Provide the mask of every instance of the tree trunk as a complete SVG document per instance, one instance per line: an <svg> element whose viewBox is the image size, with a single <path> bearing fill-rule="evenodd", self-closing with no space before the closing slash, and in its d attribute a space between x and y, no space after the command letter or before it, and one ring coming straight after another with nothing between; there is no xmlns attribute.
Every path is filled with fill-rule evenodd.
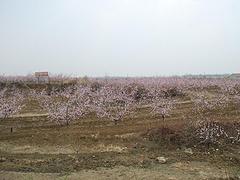
<svg viewBox="0 0 240 180"><path fill-rule="evenodd" d="M68 110L68 105L66 111L66 124L68 127L69 123Z"/></svg>
<svg viewBox="0 0 240 180"><path fill-rule="evenodd" d="M166 116L162 115L163 125L164 128L165 126L165 117Z"/></svg>

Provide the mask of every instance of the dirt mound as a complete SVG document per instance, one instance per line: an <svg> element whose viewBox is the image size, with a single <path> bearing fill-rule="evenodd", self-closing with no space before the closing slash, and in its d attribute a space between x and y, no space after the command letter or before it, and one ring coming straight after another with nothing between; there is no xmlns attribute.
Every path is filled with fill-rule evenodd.
<svg viewBox="0 0 240 180"><path fill-rule="evenodd" d="M176 128L169 127L165 126L162 126L162 127L150 129L145 133L144 132L143 136L148 138L150 141L154 141L159 143L161 144L174 145L178 146L184 143L184 139L183 134L180 130L176 130Z"/></svg>

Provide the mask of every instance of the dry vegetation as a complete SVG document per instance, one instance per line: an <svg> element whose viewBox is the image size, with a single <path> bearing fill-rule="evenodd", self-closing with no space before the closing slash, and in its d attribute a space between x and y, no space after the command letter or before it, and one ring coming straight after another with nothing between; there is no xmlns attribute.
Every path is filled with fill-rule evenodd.
<svg viewBox="0 0 240 180"><path fill-rule="evenodd" d="M117 124L104 118L100 119L94 114L90 114L69 124L68 126L60 126L48 120L46 112L40 106L36 99L32 98L25 101L25 105L19 113L0 122L0 179L102 179L240 179L240 148L239 143L233 143L229 140L219 139L218 143L203 143L193 134L196 132L193 127L192 123L197 116L192 112L193 104L188 96L176 96L177 106L171 113L171 116L167 117L164 122L156 116L151 115L147 107L138 108L135 112L127 116L124 120ZM213 118L217 117L219 125L225 128L230 134L232 127L239 126L240 117L235 106L231 105L223 110L217 110L207 116ZM164 157L167 161L162 163L157 160L158 157ZM211 88L208 93L216 93Z"/></svg>

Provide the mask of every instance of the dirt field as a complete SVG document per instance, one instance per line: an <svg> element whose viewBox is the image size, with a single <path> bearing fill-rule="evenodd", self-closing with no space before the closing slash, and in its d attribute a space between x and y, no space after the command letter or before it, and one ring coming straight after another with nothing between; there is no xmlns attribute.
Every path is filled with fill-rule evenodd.
<svg viewBox="0 0 240 180"><path fill-rule="evenodd" d="M0 180L7 180L18 179L22 180L33 179L62 179L60 180L70 179L177 179L240 179L240 147L235 145L219 148L214 148L186 147L186 144L176 143L164 143L153 141L146 135L152 130L157 129L163 126L162 122L148 113L146 109L141 109L130 117L117 125L107 120L99 120L93 115L87 117L79 120L67 126L57 126L48 121L45 112L43 112L35 101L28 101L21 113L0 123ZM183 124L186 123L186 114L189 115L191 106L190 102L183 100L178 106L170 118L167 118L167 127L171 129L180 129ZM223 112L221 117L225 121L229 121L240 118L231 108L227 113ZM166 162L162 163L156 159L163 156ZM13 133L9 132L13 126Z"/></svg>

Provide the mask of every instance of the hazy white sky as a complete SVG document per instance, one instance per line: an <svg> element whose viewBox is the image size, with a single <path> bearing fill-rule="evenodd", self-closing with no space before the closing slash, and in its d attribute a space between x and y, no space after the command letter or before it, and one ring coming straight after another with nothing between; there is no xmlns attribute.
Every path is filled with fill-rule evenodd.
<svg viewBox="0 0 240 180"><path fill-rule="evenodd" d="M25 74L37 71L49 71L53 73L62 73L76 75L101 76L107 75L115 76L179 75L184 74L223 73L240 72L240 0L234 0L20 0L0 0L0 74Z"/></svg>

